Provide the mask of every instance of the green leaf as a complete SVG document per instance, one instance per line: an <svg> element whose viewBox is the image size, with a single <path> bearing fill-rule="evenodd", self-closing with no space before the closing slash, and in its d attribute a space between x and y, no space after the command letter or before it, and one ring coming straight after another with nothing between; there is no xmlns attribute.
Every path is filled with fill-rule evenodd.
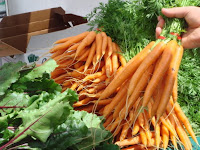
<svg viewBox="0 0 200 150"><path fill-rule="evenodd" d="M5 94L5 92L11 85L11 84L16 82L20 76L19 71L23 69L24 66L25 68L26 63L20 62L16 63L7 63L3 65L0 69L0 96Z"/></svg>
<svg viewBox="0 0 200 150"><path fill-rule="evenodd" d="M30 97L26 94L22 93L12 92L13 93L8 93L2 101L0 101L0 112L1 116L3 116L13 112L14 111L18 111L28 106L28 104Z"/></svg>
<svg viewBox="0 0 200 150"><path fill-rule="evenodd" d="M17 117L22 119L22 123L19 129L16 133L15 139L15 143L23 139L27 136L32 136L38 139L44 143L57 126L64 122L67 118L70 113L70 111L72 108L71 104L70 106L70 101L72 101L77 98L72 90L69 89L64 92L56 96L53 100L48 100L47 104L42 101L37 101L37 105L34 106L36 107L31 107L34 103L31 105L26 109L22 111L20 111ZM38 98L41 98L46 96L42 96Z"/></svg>
<svg viewBox="0 0 200 150"><path fill-rule="evenodd" d="M55 61L52 59L51 59L47 61L39 67L34 68L33 70L21 78L20 81L22 83L28 81L32 81L38 78L41 78L42 77L44 73L48 73L49 74L58 66L56 62L57 61Z"/></svg>

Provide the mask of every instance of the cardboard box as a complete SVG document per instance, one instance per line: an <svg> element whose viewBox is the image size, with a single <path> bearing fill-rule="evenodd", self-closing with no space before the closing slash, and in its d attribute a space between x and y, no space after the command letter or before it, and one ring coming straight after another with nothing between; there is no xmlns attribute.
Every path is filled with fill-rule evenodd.
<svg viewBox="0 0 200 150"><path fill-rule="evenodd" d="M36 51L35 49L34 52L29 48L28 52L27 50L30 40L33 36L46 34L47 33L51 33L57 31L63 30L80 24L87 23L87 21L83 17L71 14L65 14L65 12L61 7L55 8L38 11L10 16L4 17L0 24L0 55L1 59L0 61L0 65L4 64L6 62L13 61L17 61L21 60L30 63L39 59L35 56L41 57L42 53L47 51L47 49L45 50L38 47ZM48 39L54 38L55 37L52 33L50 38L49 36ZM57 37L58 39L62 38L62 37L58 35ZM43 37L40 42L45 41ZM38 42L33 46L37 47ZM36 53L32 55L29 54L32 53ZM51 44L52 46L52 43L56 41L54 40Z"/></svg>
<svg viewBox="0 0 200 150"><path fill-rule="evenodd" d="M65 14L65 11L60 7L56 8L55 8L38 11L27 13L16 15L4 17L0 23L0 57L13 55L10 57L16 60L16 58L12 56L27 53L27 49L29 42L29 41L32 36L44 34L66 29L77 25L82 24L88 22L83 17L71 14Z"/></svg>

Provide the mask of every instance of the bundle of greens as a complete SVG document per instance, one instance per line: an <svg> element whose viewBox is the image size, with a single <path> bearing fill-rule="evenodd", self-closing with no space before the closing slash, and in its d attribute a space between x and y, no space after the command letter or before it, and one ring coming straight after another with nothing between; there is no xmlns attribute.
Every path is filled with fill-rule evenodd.
<svg viewBox="0 0 200 150"><path fill-rule="evenodd" d="M69 89L62 93L61 92L61 86L50 79L50 73L58 66L54 60L49 60L39 67L35 68L34 66L28 66L24 63L20 62L16 63L6 63L0 70L0 149L58 149L62 150L69 149L75 150L80 149L89 150L95 147L100 149L106 146L116 150L119 149L118 146L110 144L111 142L111 133L105 130L101 124L102 118L98 117L97 115L88 113L84 111L77 111L73 110L72 104L78 100L78 95L73 91Z"/></svg>
<svg viewBox="0 0 200 150"><path fill-rule="evenodd" d="M157 16L161 15L161 8L188 6L200 6L200 2L193 0L172 0L174 1L166 0L109 0L107 4L100 3L99 7L96 8L87 16L92 29L97 27L106 32L113 40L119 44L121 48L126 59L129 60L143 49L150 41L155 40L155 30L157 23ZM199 49L185 50L179 72L178 77L178 83L179 85L178 90L179 94L178 100L180 104L184 109L187 116L192 122L194 130L197 132L200 128L200 122L198 112L200 106L199 101L199 88L200 82L199 78L200 70L199 58L200 48ZM163 16L166 22L165 28L165 32L162 33L162 36L172 36L168 33L175 29L178 34L186 31L182 30L187 24L182 20L172 19L168 19ZM188 111L190 107L190 111Z"/></svg>

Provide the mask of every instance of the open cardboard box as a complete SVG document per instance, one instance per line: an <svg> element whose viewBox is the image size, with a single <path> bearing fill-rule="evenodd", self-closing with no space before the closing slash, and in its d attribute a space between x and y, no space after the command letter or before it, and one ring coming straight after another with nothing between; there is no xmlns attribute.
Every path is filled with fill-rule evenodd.
<svg viewBox="0 0 200 150"><path fill-rule="evenodd" d="M38 11L27 13L16 15L4 17L0 23L0 50L1 64L12 61L18 61L20 60L25 62L30 63L36 60L46 51L51 47L53 43L58 39L73 35L65 34L69 31L64 31L68 28L75 28L71 26L75 26L86 23L88 22L83 17L71 14L65 14L65 11L60 7L57 8L55 8ZM37 50L37 55L34 59L30 56L28 57L28 53L33 53L34 56ZM37 42L32 42L32 36L34 41L39 41ZM41 40L34 40L38 38ZM57 33L56 31L62 31ZM84 31L88 29L88 28L83 30ZM46 44L48 43L51 44L51 45ZM43 48L41 45L42 42ZM45 41L48 40L49 42ZM31 44L31 46L28 45ZM40 55L39 53L40 50Z"/></svg>

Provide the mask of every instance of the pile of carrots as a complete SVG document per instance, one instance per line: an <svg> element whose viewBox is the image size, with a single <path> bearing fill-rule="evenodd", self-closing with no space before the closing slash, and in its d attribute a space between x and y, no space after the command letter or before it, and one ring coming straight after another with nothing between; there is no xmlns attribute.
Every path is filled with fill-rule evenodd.
<svg viewBox="0 0 200 150"><path fill-rule="evenodd" d="M73 105L76 110L84 110L92 113L94 106L98 103L97 108L94 110L98 113L99 110L111 102L112 98L104 99L98 101L101 94L117 73L126 65L126 61L122 55L119 47L116 43L112 42L112 39L103 32L97 33L94 31L89 32L87 31L83 33L73 37L64 38L55 42L56 46L53 47L50 51L52 54L51 58L57 61L58 67L51 73L51 77L58 83L62 86L63 91L69 88L76 91L79 95L79 101Z"/></svg>
<svg viewBox="0 0 200 150"><path fill-rule="evenodd" d="M103 32L88 31L81 34L56 41L54 46L50 51L53 59L60 65L52 72L51 77L58 83L62 85L63 91L69 88L77 91L80 100L73 105L76 110L83 110L101 115L105 117L104 127L113 133L115 143L124 149L140 149L147 148L151 149L158 148L162 148L167 149L170 140L176 149L178 149L177 141L182 144L186 150L193 149L187 134L188 132L195 142L198 143L190 123L177 102L177 76L183 53L183 47L178 44L176 40L165 41L159 40L150 43L139 53L127 63L122 55L119 47L116 43L112 42L112 39Z"/></svg>

